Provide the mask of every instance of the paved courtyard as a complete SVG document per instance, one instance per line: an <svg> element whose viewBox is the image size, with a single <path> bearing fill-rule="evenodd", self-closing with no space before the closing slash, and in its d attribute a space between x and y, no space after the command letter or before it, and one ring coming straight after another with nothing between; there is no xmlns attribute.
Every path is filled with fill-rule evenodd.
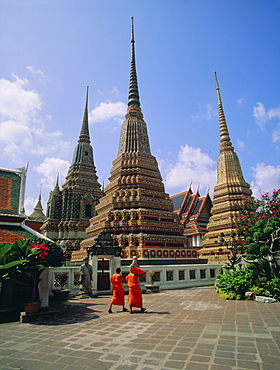
<svg viewBox="0 0 280 370"><path fill-rule="evenodd" d="M163 291L159 293L142 295L147 312L131 314L121 312L120 307L114 306L112 315L107 312L110 296L103 296L91 299L72 299L64 304L60 315L51 319L46 319L32 323L6 323L0 325L0 369L38 370L75 369L145 370L158 369L185 369L204 370L249 369L280 370L280 303L261 303L253 301L228 301L220 299L213 287L204 287L179 290Z"/></svg>

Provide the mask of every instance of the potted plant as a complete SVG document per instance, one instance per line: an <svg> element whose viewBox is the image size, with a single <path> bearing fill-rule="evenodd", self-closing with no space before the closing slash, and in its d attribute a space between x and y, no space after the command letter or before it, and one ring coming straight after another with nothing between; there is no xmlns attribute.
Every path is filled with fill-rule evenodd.
<svg viewBox="0 0 280 370"><path fill-rule="evenodd" d="M149 273L150 279L150 284L145 285L146 289L146 292L149 293L155 293L159 292L159 285L154 285L154 283L156 279L156 273L153 271Z"/></svg>
<svg viewBox="0 0 280 370"><path fill-rule="evenodd" d="M0 279L2 282L1 296L3 292L3 286L7 282L12 290L13 288L13 295L11 300L8 304L12 305L21 306L25 303L33 303L31 304L26 304L26 313L34 313L33 309L29 310L30 306L35 306L38 311L40 307L40 303L38 285L41 273L46 267L53 266L60 266L63 255L61 248L56 244L47 240L36 238L25 239L12 243L4 244L0 244ZM5 300L4 296L1 300Z"/></svg>
<svg viewBox="0 0 280 370"><path fill-rule="evenodd" d="M54 286L58 288L59 289L52 289L52 293L53 293L55 299L61 300L65 300L67 299L70 292L70 291L71 290L63 288L67 285L68 281L68 273L55 273L54 278Z"/></svg>

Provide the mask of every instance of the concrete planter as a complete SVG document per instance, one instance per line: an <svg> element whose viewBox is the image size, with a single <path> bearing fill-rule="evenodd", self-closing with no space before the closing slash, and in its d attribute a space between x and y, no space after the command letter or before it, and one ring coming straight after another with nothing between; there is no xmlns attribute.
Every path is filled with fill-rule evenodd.
<svg viewBox="0 0 280 370"><path fill-rule="evenodd" d="M144 285L146 289L146 293L155 293L159 292L159 285L149 284L148 285Z"/></svg>
<svg viewBox="0 0 280 370"><path fill-rule="evenodd" d="M55 300L67 300L69 295L70 291L69 289L61 289L63 290L57 289L53 289L52 292Z"/></svg>

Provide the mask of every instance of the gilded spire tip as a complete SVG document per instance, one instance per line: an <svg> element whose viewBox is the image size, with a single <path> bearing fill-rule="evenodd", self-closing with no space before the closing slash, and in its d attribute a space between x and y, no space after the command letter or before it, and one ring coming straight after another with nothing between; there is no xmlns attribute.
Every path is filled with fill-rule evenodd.
<svg viewBox="0 0 280 370"><path fill-rule="evenodd" d="M134 17L131 17L131 22L132 26L131 24L132 30L131 42L135 43L133 42L135 42L134 37Z"/></svg>

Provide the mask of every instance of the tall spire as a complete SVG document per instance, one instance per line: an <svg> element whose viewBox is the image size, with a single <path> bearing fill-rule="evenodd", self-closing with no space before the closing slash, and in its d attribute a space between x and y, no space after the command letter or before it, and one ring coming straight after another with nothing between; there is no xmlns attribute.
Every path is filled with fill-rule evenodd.
<svg viewBox="0 0 280 370"><path fill-rule="evenodd" d="M86 99L84 114L83 119L82 126L79 138L79 142L85 142L90 143L89 129L88 124L88 94L89 86L87 86Z"/></svg>
<svg viewBox="0 0 280 370"><path fill-rule="evenodd" d="M143 118L140 106L135 65L134 36L134 27L132 18L132 37L131 42L132 48L129 93L129 99L126 116L121 128L119 147L117 158L113 162L113 166L110 172L109 184L104 188L104 195L95 209L96 215L90 219L90 225L86 230L88 238L82 241L80 251L73 252L71 261L79 261L87 254L88 248L92 252L91 246L96 245L96 239L100 233L107 233L113 235L114 241L113 245L122 247L122 258L131 258L135 256L149 260L149 256L166 260L174 257L174 250L176 250L176 258L184 258L197 255L195 251L187 251L187 240L184 234L184 227L180 222L179 216L173 212L173 203L165 191L164 186L156 158L151 154L147 126Z"/></svg>
<svg viewBox="0 0 280 370"><path fill-rule="evenodd" d="M211 211L212 215L207 226L208 231L203 242L203 248L199 251L200 257L206 255L210 262L215 262L215 259L209 255L219 252L218 247L222 249L225 254L223 257L223 263L227 258L227 245L232 242L231 234L236 229L235 220L240 211L240 206L244 205L244 199L252 194L249 184L245 182L242 171L239 159L231 143L222 104L217 76L215 71L216 88L219 112L220 136L220 152L217 165L217 183L214 189L213 205ZM225 241L224 245L221 244L221 233Z"/></svg>
<svg viewBox="0 0 280 370"><path fill-rule="evenodd" d="M146 124L143 118L143 115L140 106L140 102L138 88L136 68L135 55L135 50L134 29L133 16L132 19L132 25L131 48L131 56L130 79L128 99L128 104L126 116L126 119L122 125L120 138L118 155L126 153L137 152L145 153L146 154L151 155L148 133Z"/></svg>
<svg viewBox="0 0 280 370"><path fill-rule="evenodd" d="M87 85L86 100L82 125L78 142L77 146L75 148L72 163L77 163L82 162L90 164L94 164L93 155L93 149L90 143L89 127L88 118L88 92L89 88Z"/></svg>
<svg viewBox="0 0 280 370"><path fill-rule="evenodd" d="M136 68L135 55L135 48L134 43L135 45L134 34L134 20L131 16L132 24L131 47L131 56L130 77L130 81L128 99L128 107L133 106L140 107L140 103L138 87L137 78Z"/></svg>
<svg viewBox="0 0 280 370"><path fill-rule="evenodd" d="M58 194L60 194L59 181L59 173L58 171L57 177L56 184L54 188L53 193Z"/></svg>
<svg viewBox="0 0 280 370"><path fill-rule="evenodd" d="M40 190L39 196L37 202L36 206L35 204L34 210L31 215L27 217L27 219L37 221L45 221L46 217L44 213L43 212L43 207L41 201L42 200L41 195L41 187Z"/></svg>
<svg viewBox="0 0 280 370"><path fill-rule="evenodd" d="M214 73L216 82L216 88L218 104L219 113L220 129L220 152L229 150L231 151L234 149L230 140L229 133L224 113L222 103L218 81L217 75L215 71Z"/></svg>

